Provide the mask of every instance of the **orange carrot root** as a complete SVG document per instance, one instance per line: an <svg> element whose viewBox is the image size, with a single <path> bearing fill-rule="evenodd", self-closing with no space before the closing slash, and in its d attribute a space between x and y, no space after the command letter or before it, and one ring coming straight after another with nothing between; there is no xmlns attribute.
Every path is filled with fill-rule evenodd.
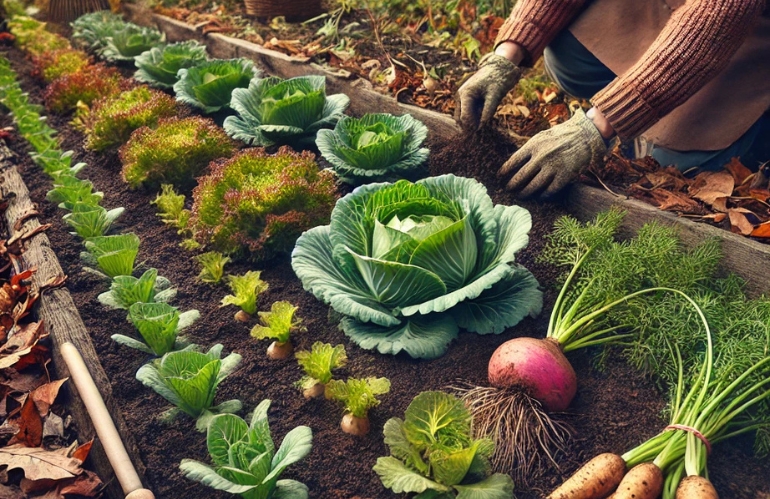
<svg viewBox="0 0 770 499"><path fill-rule="evenodd" d="M610 453L604 453L595 457L582 467L550 495L547 499L603 499L617 487L626 473L626 463L620 456Z"/></svg>
<svg viewBox="0 0 770 499"><path fill-rule="evenodd" d="M618 486L614 494L611 495L609 499L657 499L662 492L663 486L663 474L660 468L652 463L642 463L630 469Z"/></svg>
<svg viewBox="0 0 770 499"><path fill-rule="evenodd" d="M700 476L688 476L681 481L676 492L676 499L720 499L715 489L709 480Z"/></svg>

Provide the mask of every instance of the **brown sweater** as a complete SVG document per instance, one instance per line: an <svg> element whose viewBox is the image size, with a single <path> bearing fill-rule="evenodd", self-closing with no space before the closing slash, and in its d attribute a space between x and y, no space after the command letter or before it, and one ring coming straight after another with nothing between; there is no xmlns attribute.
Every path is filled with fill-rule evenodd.
<svg viewBox="0 0 770 499"><path fill-rule="evenodd" d="M604 114L620 137L624 139L636 137L689 98L726 67L732 56L746 39L754 24L768 6L768 0L688 0L684 5L674 11L662 32L635 65L619 76L592 99L592 103ZM577 17L588 0L519 0L509 18L500 29L497 42L512 41L527 49L529 57L525 63L535 62L553 38Z"/></svg>

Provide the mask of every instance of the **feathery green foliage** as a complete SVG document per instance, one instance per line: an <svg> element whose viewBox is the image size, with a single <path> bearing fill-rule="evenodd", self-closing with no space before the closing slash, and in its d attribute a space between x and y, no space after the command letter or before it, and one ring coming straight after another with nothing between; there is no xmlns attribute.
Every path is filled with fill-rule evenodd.
<svg viewBox="0 0 770 499"><path fill-rule="evenodd" d="M111 278L123 275L130 276L133 272L135 259L138 253L140 238L134 233L94 237L85 241L85 247L88 253L82 253L81 256L85 262L91 266L97 266L106 275Z"/></svg>
<svg viewBox="0 0 770 499"><path fill-rule="evenodd" d="M343 366L348 362L344 345L338 345L334 346L320 342L315 342L312 346L310 351L299 351L295 352L295 356L300 366L303 370L305 374L297 384L301 389L308 389L319 383L325 385L331 381L333 376L332 371Z"/></svg>
<svg viewBox="0 0 770 499"><path fill-rule="evenodd" d="M98 298L99 302L110 308L117 309L127 309L135 303L165 303L171 301L176 295L177 290L171 287L170 281L164 277L158 275L157 269L150 268L139 278L128 275L115 276L110 285L110 290L100 294Z"/></svg>
<svg viewBox="0 0 770 499"><path fill-rule="evenodd" d="M330 380L326 387L326 394L328 398L339 401L344 407L345 412L353 415L358 418L367 418L370 409L380 404L380 400L376 396L387 394L390 390L390 381L386 378L367 377L362 379L350 378L346 381L338 380Z"/></svg>
<svg viewBox="0 0 770 499"><path fill-rule="evenodd" d="M201 264L202 269L198 276L199 280L205 283L214 284L218 284L222 279L224 275L224 267L231 259L219 252L211 251L196 256L195 258L197 262Z"/></svg>
<svg viewBox="0 0 770 499"><path fill-rule="evenodd" d="M261 271L249 271L243 275L229 275L227 278L227 283L233 294L225 296L221 302L221 306L235 305L249 315L254 315L257 310L257 300L259 295L268 289L269 285L260 279Z"/></svg>
<svg viewBox="0 0 770 499"><path fill-rule="evenodd" d="M206 47L193 40L182 42L174 43L159 47L154 47L135 58L135 64L138 69L134 77L138 80L159 88L170 89L178 80L177 74L180 69L192 67L207 60Z"/></svg>
<svg viewBox="0 0 770 499"><path fill-rule="evenodd" d="M299 308L287 301L277 301L272 304L270 312L258 312L261 324L254 326L251 331L251 336L257 339L273 339L279 343L284 343L288 342L292 333L303 329L301 325L302 321L294 315Z"/></svg>
<svg viewBox="0 0 770 499"><path fill-rule="evenodd" d="M235 89L247 87L252 78L258 75L258 71L251 60L242 58L237 59L202 61L193 67L179 69L178 80L173 87L178 101L196 107L206 114L214 113L224 108L230 107L232 93Z"/></svg>

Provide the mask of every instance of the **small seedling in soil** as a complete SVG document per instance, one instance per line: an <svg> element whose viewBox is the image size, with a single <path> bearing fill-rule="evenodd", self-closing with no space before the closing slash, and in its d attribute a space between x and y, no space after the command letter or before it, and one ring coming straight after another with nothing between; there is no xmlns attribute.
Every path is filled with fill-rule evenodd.
<svg viewBox="0 0 770 499"><path fill-rule="evenodd" d="M227 277L228 285L233 293L232 295L227 295L222 299L221 306L234 305L242 309L235 314L235 320L242 322L247 322L257 312L257 300L259 295L268 289L269 285L260 279L261 271L249 271L245 274L240 276L236 275L230 275Z"/></svg>
<svg viewBox="0 0 770 499"><path fill-rule="evenodd" d="M260 325L255 325L251 331L251 336L260 339L270 338L274 340L268 348L267 353L268 357L275 360L282 360L288 358L293 352L293 346L290 340L291 333L303 330L301 323L301 319L295 317L294 315L298 308L287 301L280 301L272 304L270 312L259 312Z"/></svg>
<svg viewBox="0 0 770 499"><path fill-rule="evenodd" d="M135 326L142 338L143 342L124 335L116 334L110 337L115 341L126 346L157 356L161 356L174 350L180 350L184 348L186 343L179 335L183 330L190 326L201 316L197 310L192 310L181 313L176 308L164 303L135 303L129 307L129 319Z"/></svg>
<svg viewBox="0 0 770 499"><path fill-rule="evenodd" d="M195 256L196 261L202 265L202 269L198 276L199 280L205 283L214 284L218 284L222 279L224 275L224 267L231 259L219 252L214 251L205 253Z"/></svg>
<svg viewBox="0 0 770 499"><path fill-rule="evenodd" d="M99 302L112 309L127 309L135 303L166 303L172 300L176 295L177 290L171 287L170 281L166 278L158 275L157 269L151 268L144 272L142 276L138 278L129 275L117 276L112 280L109 291L102 293L98 296Z"/></svg>
<svg viewBox="0 0 770 499"><path fill-rule="evenodd" d="M173 184L161 184L161 191L151 203L156 205L158 209L157 215L164 223L177 228L181 232L187 229L190 214L189 210L184 210L185 195L176 193Z"/></svg>
<svg viewBox="0 0 770 499"><path fill-rule="evenodd" d="M370 427L368 413L370 409L379 405L380 401L376 396L387 394L390 390L390 381L386 378L367 377L363 379L351 378L346 381L332 380L327 384L326 390L329 398L341 402L346 412L341 422L341 427L344 432L352 435L361 436L368 434Z"/></svg>
<svg viewBox="0 0 770 499"><path fill-rule="evenodd" d="M139 250L140 240L136 234L132 233L95 237L88 239L85 243L86 252L81 253L81 257L89 267L84 268L98 274L102 273L111 278L123 275L128 276L132 275L134 268L134 263ZM97 265L101 272L93 269Z"/></svg>
<svg viewBox="0 0 770 499"><path fill-rule="evenodd" d="M310 351L299 351L294 354L298 362L305 372L305 376L297 382L297 386L303 390L303 394L306 399L317 398L325 393L326 386L332 379L332 370L342 367L347 363L347 358L344 346L340 345L334 346L320 342L315 342L312 346Z"/></svg>

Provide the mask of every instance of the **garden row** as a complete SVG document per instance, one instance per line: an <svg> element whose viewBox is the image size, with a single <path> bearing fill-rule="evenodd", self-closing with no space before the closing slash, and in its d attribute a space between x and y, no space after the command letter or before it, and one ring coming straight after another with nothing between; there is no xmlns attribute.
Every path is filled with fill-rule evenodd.
<svg viewBox="0 0 770 499"><path fill-rule="evenodd" d="M262 261L293 249L292 266L306 289L344 316L340 327L361 348L421 358L441 357L461 329L482 334L499 333L540 312L543 298L533 275L513 259L527 244L532 221L527 209L494 204L479 181L448 175L410 182L368 184L337 201L332 173L319 171L310 154L281 149L274 157L259 149L235 153L236 145L212 121L174 117L178 111L169 95L123 80L116 70L86 63L52 81L45 97L52 111L63 94L90 150L120 147L124 180L138 187L170 182L183 191L195 185L191 211L169 185L155 198L162 218L186 236L185 247L218 250L201 255L205 280L220 281L227 258ZM610 459L614 476L600 479L603 497L620 484L658 484L658 490L634 491L637 497L672 497L684 475L705 476L708 443L756 429L761 451L767 438L768 302L746 300L739 279L713 277L721 255L714 240L687 252L671 229L649 224L628 244L613 241L623 214L612 210L588 225L562 218L540 257L569 271L553 307L546 340L523 339L504 344L491 359L489 377L495 388L460 389L469 412L455 396L430 391L414 398L403 421L393 418L384 425L385 441L393 456L380 458L374 468L385 486L396 492L417 492L422 497L512 497L511 471L524 478L538 455L551 457L565 444L563 427L544 411L562 411L570 405L578 386L574 371L562 353L589 347L616 345L633 366L655 377L673 392L670 427L627 454ZM91 264L112 281L101 302L127 309L141 339L123 336L120 341L160 358L140 367L137 377L207 429L209 450L217 471L194 461L183 462L182 471L192 479L237 494L271 493L276 486L288 497L307 497L308 489L297 481L275 481L287 465L308 455L311 435L307 426L289 432L277 453L265 433L268 402L260 404L249 424L234 415L212 415L241 409L237 400L211 407L219 383L241 360L236 353L220 360L221 345L203 353L178 341L178 333L195 315L162 303L173 294L153 269L133 278L140 239L132 234L104 235L120 212L99 207L102 196L79 173L42 122L14 109L20 129L39 153L35 160L55 179L49 198L70 211L65 220L84 241ZM420 148L425 133L413 120L376 115L358 119L343 117L345 96L325 96L322 78L259 78L247 61L206 61L195 57L195 44L159 46L161 35L100 13L74 23L75 35L98 54L110 58L134 56L143 79L160 67L173 76L176 98L208 113L229 106L237 113L224 118L224 131L234 138L260 145L315 143L343 180L354 182L418 174L428 152ZM362 430L366 412L391 385L386 379L330 381L332 368L345 358L341 347L319 344L297 356L309 375L301 388L342 400L355 430ZM277 302L252 333L276 338L273 355L278 358L298 325L293 304ZM235 304L251 316L256 310L258 293L267 287L256 270L228 278L233 294L222 302ZM12 28L23 49L43 55L62 42L31 20L17 19ZM50 64L40 62L41 74L61 66L58 59L77 52L63 47ZM102 70L112 74L112 85L94 76ZM85 86L68 83L75 79L101 89L88 94ZM692 431L669 431L697 427L703 439L694 438ZM746 332L736 342L733 332L740 327Z"/></svg>

